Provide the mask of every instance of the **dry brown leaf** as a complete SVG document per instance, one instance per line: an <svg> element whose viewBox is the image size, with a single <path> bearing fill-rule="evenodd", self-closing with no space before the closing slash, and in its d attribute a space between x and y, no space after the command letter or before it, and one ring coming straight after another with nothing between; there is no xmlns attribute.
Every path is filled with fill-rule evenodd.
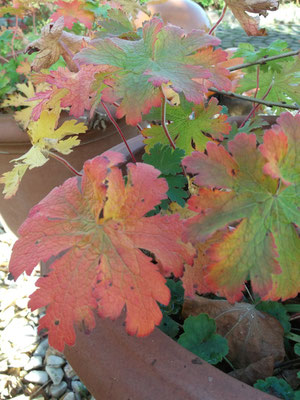
<svg viewBox="0 0 300 400"><path fill-rule="evenodd" d="M249 365L245 368L234 370L228 374L233 377L250 385L252 385L259 379L265 379L273 375L274 363L274 356L269 356Z"/></svg>
<svg viewBox="0 0 300 400"><path fill-rule="evenodd" d="M81 36L63 31L64 25L64 18L60 17L55 23L50 23L43 27L40 38L30 43L25 49L25 53L31 54L37 51L37 55L31 65L31 69L36 72L39 72L40 70L49 68L62 56L66 62L71 72L77 72L78 68L72 59L71 54L75 54L81 50L85 43L90 41L90 37Z"/></svg>
<svg viewBox="0 0 300 400"><path fill-rule="evenodd" d="M265 29L259 29L259 17L253 17L247 14L247 12L254 13L261 15L266 16L268 15L267 11L274 11L278 9L279 5L279 0L225 0L226 4L231 10L234 15L238 20L248 36L263 36L267 35Z"/></svg>
<svg viewBox="0 0 300 400"><path fill-rule="evenodd" d="M205 313L215 320L217 328L217 333L223 336L228 340L229 350L228 358L236 368L243 368L264 358L269 356L273 356L275 361L283 361L285 354L283 339L284 331L279 321L267 314L257 310L253 305L246 303L236 303L232 305L225 300L213 300L197 296L195 300L186 299L183 308L183 317L186 318L191 315L195 316L201 313Z"/></svg>

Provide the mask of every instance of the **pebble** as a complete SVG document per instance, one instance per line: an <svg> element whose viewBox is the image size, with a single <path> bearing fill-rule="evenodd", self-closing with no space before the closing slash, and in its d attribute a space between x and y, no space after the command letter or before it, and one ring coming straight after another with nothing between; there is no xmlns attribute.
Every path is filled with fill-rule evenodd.
<svg viewBox="0 0 300 400"><path fill-rule="evenodd" d="M25 375L24 379L28 381L28 382L40 384L42 385L46 383L49 379L47 372L43 371L36 370L32 370L26 375Z"/></svg>
<svg viewBox="0 0 300 400"><path fill-rule="evenodd" d="M0 314L0 328L2 328L2 329L6 327L14 317L15 313L15 309L14 306L10 306Z"/></svg>
<svg viewBox="0 0 300 400"><path fill-rule="evenodd" d="M73 369L69 363L67 363L64 368L64 372L67 378L71 379L75 377L76 375L75 371Z"/></svg>
<svg viewBox="0 0 300 400"><path fill-rule="evenodd" d="M67 389L67 383L63 381L60 384L56 385L54 385L54 384L50 386L50 390L49 391L51 396L55 397L53 398L58 398L64 394Z"/></svg>
<svg viewBox="0 0 300 400"><path fill-rule="evenodd" d="M0 361L0 373L2 372L6 372L8 369L8 364L7 360L4 360Z"/></svg>
<svg viewBox="0 0 300 400"><path fill-rule="evenodd" d="M60 368L58 368L46 366L46 371L51 379L54 385L59 385L61 382L63 378L64 374L63 370Z"/></svg>
<svg viewBox="0 0 300 400"><path fill-rule="evenodd" d="M53 367L58 368L65 364L66 361L62 358L63 357L53 355L49 355L47 359L47 366L49 367Z"/></svg>
<svg viewBox="0 0 300 400"><path fill-rule="evenodd" d="M27 354L19 353L15 353L12 358L9 358L9 367L14 368L24 368L25 365L28 364L30 358Z"/></svg>
<svg viewBox="0 0 300 400"><path fill-rule="evenodd" d="M63 398L62 400L75 400L75 394L72 392L68 392Z"/></svg>
<svg viewBox="0 0 300 400"><path fill-rule="evenodd" d="M45 357L45 355L49 345L48 342L48 338L46 338L42 340L34 352L34 356L38 356Z"/></svg>
<svg viewBox="0 0 300 400"><path fill-rule="evenodd" d="M78 394L82 395L87 394L88 394L88 391L84 384L79 381L72 381L72 388L75 393L75 395Z"/></svg>
<svg viewBox="0 0 300 400"><path fill-rule="evenodd" d="M28 350L27 348L34 344L38 341L37 328L33 328L28 322L26 318L14 318L9 324L2 332L2 338L9 341L9 342L13 343L14 347L18 349L23 352L27 352Z"/></svg>
<svg viewBox="0 0 300 400"><path fill-rule="evenodd" d="M40 356L32 356L29 361L25 366L24 369L27 371L29 371L33 369L37 369L41 367L42 367L43 363L42 357Z"/></svg>

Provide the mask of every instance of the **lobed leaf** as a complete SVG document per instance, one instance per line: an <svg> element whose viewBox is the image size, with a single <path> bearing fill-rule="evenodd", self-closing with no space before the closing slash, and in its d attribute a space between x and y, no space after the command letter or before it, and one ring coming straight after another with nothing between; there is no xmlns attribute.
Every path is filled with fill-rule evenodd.
<svg viewBox="0 0 300 400"><path fill-rule="evenodd" d="M93 310L97 308L97 312L101 317L117 318L125 305L127 310L126 329L129 334L143 336L149 334L161 321L162 315L157 302L167 305L170 299L170 294L161 271L166 275L172 273L176 276L182 275L184 263L192 263L194 252L191 246L180 241L184 225L177 215L166 216L158 215L146 219L144 215L166 197L167 185L165 180L158 177L160 172L148 164L129 164L127 182L124 182L121 171L115 165L124 159L120 153L107 152L85 163L82 179L72 178L50 192L48 196L32 209L28 218L19 230L20 239L15 244L10 264L10 270L16 279L24 270L29 274L40 260L47 261L53 254L57 256L48 277L40 278L37 284L40 288L31 296L30 305L32 309L47 306L46 315L40 320L40 329L45 328L49 330L49 343L58 349L63 350L65 344L73 345L75 341L74 323L82 322L89 332L94 326ZM160 264L160 270L140 249L146 249L152 253Z"/></svg>
<svg viewBox="0 0 300 400"><path fill-rule="evenodd" d="M141 113L148 113L153 106L161 106L161 93L159 88L162 84L171 82L173 89L179 93L183 93L187 100L197 103L202 101L209 85L224 89L231 89L231 82L227 77L230 73L218 64L227 59L227 53L219 49L215 51L208 47L219 43L218 39L196 30L186 35L181 28L170 25L164 26L160 19L155 17L143 25L143 39L133 41L121 39L117 37L98 39L91 42L92 48L85 48L74 57L85 63L90 63L102 65L108 65L118 68L119 72L110 82L111 87L103 90L103 100L110 102L121 101L120 106L117 111L117 118L125 116L128 124L135 125L142 120Z"/></svg>
<svg viewBox="0 0 300 400"><path fill-rule="evenodd" d="M230 153L214 143L207 143L207 154L194 153L183 161L189 172L196 174L195 181L200 187L198 195L192 197L189 201L190 208L200 214L188 220L186 237L194 242L205 240L220 229L234 223L237 227L225 235L222 241L211 246L208 251L210 259L205 280L213 290L233 302L241 299L244 282L250 278L253 290L266 300L286 299L297 295L299 291L300 273L298 262L300 255L299 239L294 224L299 225L299 186L298 182L288 186L264 173L266 162L261 152L267 154L267 149L271 151L269 146L257 149L255 135L238 134L228 145ZM296 176L293 169L298 167L294 160L294 139L300 135L298 119L285 112L278 122L285 135L290 138L285 158L279 160L279 165L287 165L287 176ZM266 132L267 144L270 133Z"/></svg>

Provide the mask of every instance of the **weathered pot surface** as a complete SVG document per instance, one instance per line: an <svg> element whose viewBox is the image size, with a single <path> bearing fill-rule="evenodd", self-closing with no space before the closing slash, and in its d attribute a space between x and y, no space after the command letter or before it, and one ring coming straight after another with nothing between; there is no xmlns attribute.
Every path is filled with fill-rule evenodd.
<svg viewBox="0 0 300 400"><path fill-rule="evenodd" d="M127 334L124 327L125 313L115 321L107 319L101 319L96 316L96 327L89 335L76 328L77 334L76 343L73 347L66 346L64 354L82 381L97 400L230 400L234 399L253 400L270 400L275 398L229 376L191 353L156 328L150 336L143 338L132 337ZM130 147L139 161L143 153L143 138L139 136L128 141ZM130 162L130 158L124 144L120 144L110 150L122 152ZM49 273L49 267L44 265L43 274Z"/></svg>

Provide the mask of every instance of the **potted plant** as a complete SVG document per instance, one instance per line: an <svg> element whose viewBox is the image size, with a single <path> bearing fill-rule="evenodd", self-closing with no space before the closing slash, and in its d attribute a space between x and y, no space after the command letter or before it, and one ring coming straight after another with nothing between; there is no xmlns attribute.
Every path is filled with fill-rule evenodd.
<svg viewBox="0 0 300 400"><path fill-rule="evenodd" d="M251 53L252 62L230 59L225 51L213 48L219 43L218 39L199 30L187 34L179 27L164 24L160 18L154 16L137 31L126 14L126 3L118 9L109 10L107 17L101 17L102 30L99 38L85 44L72 60L78 71L77 79L93 84L94 105L101 104L121 134L122 130L108 108L108 102L116 107L116 118L125 117L126 123L138 127L142 134L120 146L86 161L81 173L65 160L60 159L77 175L53 190L33 208L19 231L20 238L15 244L10 264L10 271L16 279L22 272L30 273L39 261L53 261L37 284L38 290L31 296L30 305L33 309L46 306L46 314L40 321L40 328L48 331L50 344L62 351L96 398L118 399L183 398L229 399L236 395L245 398L267 399L271 397L228 376L201 360L198 347L193 355L158 330L171 298L165 278L171 278L174 286L181 280L186 295L205 294L226 298L240 307L238 302L249 295L272 301L297 297L299 290L299 268L297 264L299 241L296 225L298 216L297 189L299 174L296 155L299 132L299 115L282 112L273 128L264 129L263 121L253 119L260 105L299 110L295 88L299 61L296 53L278 54L278 44L267 50L271 55ZM42 163L55 150L69 151L76 144L78 129L71 123L74 137L67 136L62 127L49 134L49 128L58 117L66 93L68 70L38 73L35 78L50 85L49 91L35 95L41 100L39 117L31 132L33 151L19 159L12 172L2 177L8 194L18 187L18 169ZM206 99L210 92L235 96L255 104L239 127L228 122L228 117L215 98ZM188 349L188 317L174 336ZM285 78L285 86L280 85L283 103L271 94L280 80ZM143 118L154 123L143 129L139 125ZM242 47L235 55L248 56ZM139 4L129 12L134 15L140 8ZM244 70L242 77L230 72ZM244 93L254 91L251 97L231 91ZM73 107L80 106L74 97ZM129 153L132 160L126 166ZM57 28L55 22L49 29Z"/></svg>

